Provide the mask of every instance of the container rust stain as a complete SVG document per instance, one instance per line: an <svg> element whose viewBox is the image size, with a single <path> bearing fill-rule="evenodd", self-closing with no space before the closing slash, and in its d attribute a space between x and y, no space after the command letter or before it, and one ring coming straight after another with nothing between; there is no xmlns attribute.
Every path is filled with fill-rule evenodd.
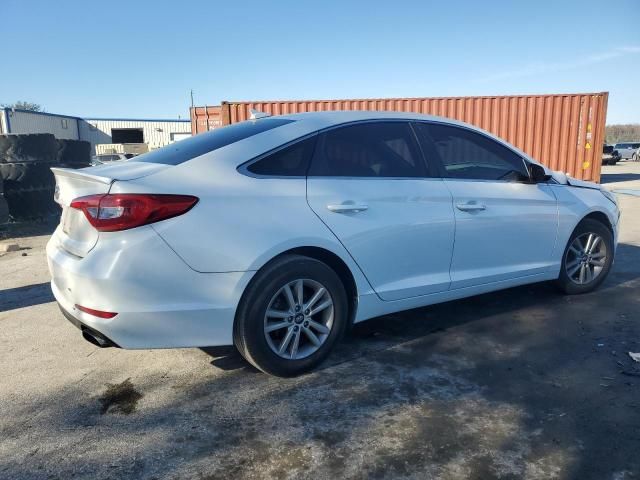
<svg viewBox="0 0 640 480"><path fill-rule="evenodd" d="M217 112L220 126L248 120L251 108L275 115L332 110L364 110L412 112L446 117L469 123L497 135L552 169L562 171L580 179L600 181L601 156L608 98L608 91L599 93L540 95L426 98L403 98L279 101L225 102L219 107L196 107L192 109L192 130L194 134L209 130L204 114L211 115Z"/></svg>

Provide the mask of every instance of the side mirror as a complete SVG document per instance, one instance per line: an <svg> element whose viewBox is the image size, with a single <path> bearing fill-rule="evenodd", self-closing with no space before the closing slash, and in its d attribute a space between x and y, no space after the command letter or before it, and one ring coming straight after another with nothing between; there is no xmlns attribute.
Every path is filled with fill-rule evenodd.
<svg viewBox="0 0 640 480"><path fill-rule="evenodd" d="M532 183L538 183L545 182L551 179L551 175L547 173L545 169L541 165L531 163L529 166L530 175Z"/></svg>

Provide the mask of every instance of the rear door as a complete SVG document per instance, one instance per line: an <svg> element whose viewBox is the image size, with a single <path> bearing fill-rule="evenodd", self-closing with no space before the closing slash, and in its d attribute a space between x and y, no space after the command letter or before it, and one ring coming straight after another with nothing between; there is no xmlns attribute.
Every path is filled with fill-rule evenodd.
<svg viewBox="0 0 640 480"><path fill-rule="evenodd" d="M395 300L448 290L450 281L449 270L453 245L454 219L450 194L441 179L431 177L425 164L410 124L402 121L384 121L352 124L324 132L318 138L307 181L307 197L310 207L343 244L360 267L382 300Z"/></svg>
<svg viewBox="0 0 640 480"><path fill-rule="evenodd" d="M531 183L525 162L520 155L490 137L467 128L437 123L415 123L415 129L427 157L438 163L445 183L452 195L456 222L455 244L451 266L451 290L542 273L551 267L558 226L558 215L556 198L548 185Z"/></svg>

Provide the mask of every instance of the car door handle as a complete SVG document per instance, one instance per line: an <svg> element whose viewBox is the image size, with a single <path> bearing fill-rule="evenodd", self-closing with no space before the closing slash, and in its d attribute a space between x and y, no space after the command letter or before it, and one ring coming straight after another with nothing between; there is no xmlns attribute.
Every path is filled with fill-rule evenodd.
<svg viewBox="0 0 640 480"><path fill-rule="evenodd" d="M486 209L486 206L482 204L474 203L458 203L460 204L456 204L456 209L457 208L462 211L482 211Z"/></svg>
<svg viewBox="0 0 640 480"><path fill-rule="evenodd" d="M363 204L347 203L342 204L331 204L327 205L327 209L335 213L355 213L364 211L368 209L368 205Z"/></svg>

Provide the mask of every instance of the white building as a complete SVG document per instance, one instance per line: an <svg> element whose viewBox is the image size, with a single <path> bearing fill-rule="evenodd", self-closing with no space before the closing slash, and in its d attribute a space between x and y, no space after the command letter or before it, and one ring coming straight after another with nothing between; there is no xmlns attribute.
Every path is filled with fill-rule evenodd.
<svg viewBox="0 0 640 480"><path fill-rule="evenodd" d="M99 144L144 143L148 145L150 149L156 149L187 137L191 136L190 120L146 119L122 119L111 118L107 119L85 119L79 123L80 139L90 141L92 145Z"/></svg>
<svg viewBox="0 0 640 480"><path fill-rule="evenodd" d="M191 136L190 120L152 119L83 118L40 112L34 112L6 108L0 110L0 133L51 133L57 138L82 140L91 142L93 153L97 144L145 143L151 149L158 148L182 139Z"/></svg>
<svg viewBox="0 0 640 480"><path fill-rule="evenodd" d="M80 119L76 117L54 114L4 108L0 110L0 134L4 134L13 133L17 134L32 133L50 133L59 139L80 139L79 132L79 125Z"/></svg>

